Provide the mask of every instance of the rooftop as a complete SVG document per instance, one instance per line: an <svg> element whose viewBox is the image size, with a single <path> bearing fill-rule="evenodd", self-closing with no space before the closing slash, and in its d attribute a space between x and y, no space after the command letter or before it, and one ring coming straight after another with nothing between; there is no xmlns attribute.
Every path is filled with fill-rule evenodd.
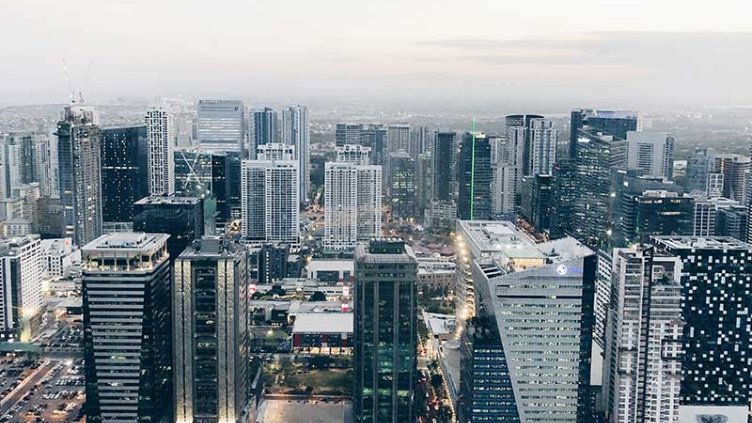
<svg viewBox="0 0 752 423"><path fill-rule="evenodd" d="M352 333L354 325L353 313L300 313L296 315L292 333L295 334L318 333Z"/></svg>
<svg viewBox="0 0 752 423"><path fill-rule="evenodd" d="M84 253L99 252L116 252L120 251L127 252L142 252L155 251L163 247L170 236L167 234L157 234L138 232L115 232L103 235L87 244L83 248Z"/></svg>
<svg viewBox="0 0 752 423"><path fill-rule="evenodd" d="M731 237L705 237L683 236L657 236L653 238L655 243L666 248L676 250L690 250L694 249L711 250L752 250L752 245L746 243Z"/></svg>
<svg viewBox="0 0 752 423"><path fill-rule="evenodd" d="M148 196L136 201L135 205L152 205L171 204L175 204L182 205L189 204L191 205L199 203L201 199L197 197L186 197L164 196Z"/></svg>

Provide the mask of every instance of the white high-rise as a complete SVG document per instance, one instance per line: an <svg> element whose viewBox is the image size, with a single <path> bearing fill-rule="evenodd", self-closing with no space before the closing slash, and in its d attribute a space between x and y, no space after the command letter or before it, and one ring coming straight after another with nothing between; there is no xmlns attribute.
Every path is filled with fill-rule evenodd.
<svg viewBox="0 0 752 423"><path fill-rule="evenodd" d="M299 206L300 202L298 180L299 174L298 161L289 159L280 160L246 160L242 161L241 178L241 210L242 236L253 241L286 243L291 244L299 244Z"/></svg>
<svg viewBox="0 0 752 423"><path fill-rule="evenodd" d="M149 194L153 196L171 195L175 193L174 154L175 134L173 116L165 110L155 108L147 111L145 118L148 147L147 153L148 167L148 180Z"/></svg>
<svg viewBox="0 0 752 423"><path fill-rule="evenodd" d="M308 198L310 187L310 127L308 113L308 109L304 106L296 105L283 110L282 113L282 128L281 132L283 144L293 145L295 147L296 159L299 163L300 177L299 190L301 202L305 202Z"/></svg>
<svg viewBox="0 0 752 423"><path fill-rule="evenodd" d="M338 161L325 163L325 215L324 246L329 249L340 250L354 248L357 242L380 236L381 230L382 170L380 165L369 165L368 148L354 145L337 146Z"/></svg>
<svg viewBox="0 0 752 423"><path fill-rule="evenodd" d="M530 154L528 166L529 171L529 175L548 174L552 173L553 166L556 161L556 154L558 131L553 128L553 124L550 120L543 118L531 118L527 129Z"/></svg>
<svg viewBox="0 0 752 423"><path fill-rule="evenodd" d="M661 177L672 180L673 166L674 138L669 134L661 132L643 132L629 131L627 134L627 164L628 168L641 170L644 176Z"/></svg>
<svg viewBox="0 0 752 423"><path fill-rule="evenodd" d="M613 255L613 263L611 301L608 307L604 363L603 394L609 423L674 423L679 421L679 399L681 379L682 314L681 309L681 260L677 257L654 254L652 248L634 246L628 249L615 249Z"/></svg>
<svg viewBox="0 0 752 423"><path fill-rule="evenodd" d="M41 322L43 302L42 293L42 276L43 266L39 238L36 234L19 238L8 238L0 240L0 340L6 340L13 339L28 343L38 330Z"/></svg>
<svg viewBox="0 0 752 423"><path fill-rule="evenodd" d="M522 152L521 143L523 143L526 130L522 127L508 129L506 138L490 138L491 152L491 163L493 175L491 184L492 196L492 210L494 215L509 215L514 212L515 200L519 187L522 170L521 164L522 160Z"/></svg>

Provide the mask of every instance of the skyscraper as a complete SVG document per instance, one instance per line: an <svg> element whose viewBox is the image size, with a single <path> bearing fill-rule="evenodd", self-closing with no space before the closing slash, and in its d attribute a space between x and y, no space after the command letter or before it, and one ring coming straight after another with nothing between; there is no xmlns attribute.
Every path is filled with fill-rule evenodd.
<svg viewBox="0 0 752 423"><path fill-rule="evenodd" d="M723 197L735 200L743 204L746 200L745 185L745 175L752 167L752 163L748 157L737 154L717 154L712 157L711 166L711 173L722 174L723 188L722 193Z"/></svg>
<svg viewBox="0 0 752 423"><path fill-rule="evenodd" d="M101 158L102 164L101 178L102 182L102 214L104 222L130 222L133 217L133 203L148 194L149 185L148 172L148 147L146 126L133 126L132 127L108 128L102 130Z"/></svg>
<svg viewBox="0 0 752 423"><path fill-rule="evenodd" d="M244 152L244 139L246 135L245 108L241 100L199 100L197 113L196 134L199 145L205 151L229 151Z"/></svg>
<svg viewBox="0 0 752 423"><path fill-rule="evenodd" d="M300 180L300 186L299 190L301 202L305 203L308 199L310 187L310 127L308 113L308 109L304 106L297 105L287 108L282 111L282 143L292 145L295 147L296 158L299 164Z"/></svg>
<svg viewBox="0 0 752 423"><path fill-rule="evenodd" d="M299 171L297 162L291 158L283 160L243 160L242 165L241 190L242 194L241 215L242 235L250 240L294 244L299 244L299 206L298 179Z"/></svg>
<svg viewBox="0 0 752 423"><path fill-rule="evenodd" d="M60 178L60 195L64 209L65 225L65 237L71 237L77 245L82 246L96 238L102 233L103 220L102 213L101 148L101 131L97 125L95 112L83 106L73 104L65 108L63 120L58 123L57 129Z"/></svg>
<svg viewBox="0 0 752 423"><path fill-rule="evenodd" d="M134 203L133 230L138 232L157 233L164 233L171 236L165 243L172 263L194 240L200 239L204 234L205 227L204 218L204 200L196 197L149 196L141 199Z"/></svg>
<svg viewBox="0 0 752 423"><path fill-rule="evenodd" d="M363 130L363 125L359 124L349 124L343 123L336 125L335 136L335 142L336 146L343 146L349 144L361 144L361 133ZM369 147L373 147L372 145L368 145Z"/></svg>
<svg viewBox="0 0 752 423"><path fill-rule="evenodd" d="M455 156L456 136L456 132L436 132L434 142L431 152L433 163L433 191L432 200L447 201L452 200L455 194L453 190L456 178L456 173L453 167Z"/></svg>
<svg viewBox="0 0 752 423"><path fill-rule="evenodd" d="M382 184L381 166L369 165L368 148L359 146L346 145L337 148L338 161L325 163L325 222L323 243L326 248L335 249L353 249L358 241L365 241L381 235L381 188Z"/></svg>
<svg viewBox="0 0 752 423"><path fill-rule="evenodd" d="M43 265L39 237L34 235L15 238L6 238L0 239L0 341L14 340L28 343L37 334L41 324L43 315L42 276Z"/></svg>
<svg viewBox="0 0 752 423"><path fill-rule="evenodd" d="M410 124L392 124L387 127L388 152L393 153L402 150L408 152L410 148Z"/></svg>
<svg viewBox="0 0 752 423"><path fill-rule="evenodd" d="M570 237L537 244L511 222L497 221L458 221L458 232L463 256L458 269L460 276L469 280L462 306L470 308L458 314L461 320L461 347L460 395L463 399L458 411L459 422L498 421L522 422L526 421L591 422L590 372L593 320L593 300L596 269L596 258L594 252Z"/></svg>
<svg viewBox="0 0 752 423"><path fill-rule="evenodd" d="M368 125L367 127L359 129L360 135L360 139L353 142L352 143L358 143L366 147L371 148L371 164L386 166L388 158L388 130L382 125ZM350 132L340 132L340 124L337 127L337 146L345 145L350 143L345 141L350 141L354 138L350 133L354 133L355 129L350 129Z"/></svg>
<svg viewBox="0 0 752 423"><path fill-rule="evenodd" d="M376 239L356 247L355 272L355 323L354 334L355 340L354 357L355 379L354 412L356 422L383 423L396 423L415 421L414 393L417 383L417 261L413 252L403 241L392 239Z"/></svg>
<svg viewBox="0 0 752 423"><path fill-rule="evenodd" d="M171 361L172 357L170 292L171 274L166 246L167 234L112 233L101 236L82 247L82 269L86 403L86 416L88 422L155 422L170 418L172 391Z"/></svg>
<svg viewBox="0 0 752 423"><path fill-rule="evenodd" d="M476 132L469 132L464 134L457 167L459 191L457 208L458 218L465 220L482 220L491 218L491 181L492 177L491 160L491 151L489 140L484 133Z"/></svg>
<svg viewBox="0 0 752 423"><path fill-rule="evenodd" d="M576 147L580 137L579 132L585 129L609 135L621 140L626 140L628 131L642 131L642 123L637 112L631 111L611 111L588 109L580 109L572 111L570 125L570 157L574 158L576 154Z"/></svg>
<svg viewBox="0 0 752 423"><path fill-rule="evenodd" d="M554 129L551 121L539 115L510 115L505 118L507 138L516 149L515 153L518 158L519 172L519 177L540 174L550 174L556 159L556 154L558 131Z"/></svg>
<svg viewBox="0 0 752 423"><path fill-rule="evenodd" d="M513 220L516 209L522 175L523 144L528 131L523 127L512 127L507 130L506 138L496 137L490 137L492 179L491 181L492 215L506 219Z"/></svg>
<svg viewBox="0 0 752 423"><path fill-rule="evenodd" d="M673 164L674 138L667 133L655 132L641 132L629 131L627 134L627 167L631 169L640 169L645 176L660 177L670 180L673 178Z"/></svg>
<svg viewBox="0 0 752 423"><path fill-rule="evenodd" d="M248 279L246 250L230 240L217 237L204 237L182 252L175 262L172 312L173 319L175 422L206 421L241 423L248 420L244 413L249 397L249 343L248 320Z"/></svg>
<svg viewBox="0 0 752 423"><path fill-rule="evenodd" d="M252 149L251 154L251 158L255 158L254 152L257 147L268 144L280 142L280 132L278 115L276 111L267 107L261 109L252 111L253 121L253 141L249 148Z"/></svg>
<svg viewBox="0 0 752 423"><path fill-rule="evenodd" d="M681 261L672 255L656 254L655 249L647 245L637 244L628 249L615 249L613 253L613 282L611 286L605 341L603 395L608 421L613 423L678 422L679 397L681 380L682 319L681 314Z"/></svg>
<svg viewBox="0 0 752 423"><path fill-rule="evenodd" d="M683 408L693 409L705 407L741 407L746 415L752 393L752 374L747 370L752 350L752 333L748 330L752 323L752 317L748 311L752 298L749 288L749 281L752 274L752 246L736 239L725 237L706 238L665 236L654 238L652 242L657 252L677 257L681 262L681 310L683 323L681 350L677 352L681 360L680 413Z"/></svg>
<svg viewBox="0 0 752 423"><path fill-rule="evenodd" d="M148 173L149 195L173 195L175 190L175 178L174 147L176 140L173 118L171 114L164 110L158 109L151 109L146 112L145 120L148 144Z"/></svg>
<svg viewBox="0 0 752 423"><path fill-rule="evenodd" d="M46 140L38 134L31 132L11 132L2 139L0 155L0 161L2 168L0 175L0 198L12 198L15 189L23 185L38 182L43 186L46 168L44 162L47 158L45 148Z"/></svg>
<svg viewBox="0 0 752 423"><path fill-rule="evenodd" d="M408 219L414 217L416 213L415 161L406 151L402 150L390 154L390 179L389 183L390 189L390 200L392 215L396 218Z"/></svg>

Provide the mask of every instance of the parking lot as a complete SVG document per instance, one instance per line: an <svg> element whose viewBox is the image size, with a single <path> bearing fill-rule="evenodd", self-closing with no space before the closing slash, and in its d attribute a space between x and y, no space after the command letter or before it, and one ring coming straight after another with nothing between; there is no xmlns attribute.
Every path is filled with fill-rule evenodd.
<svg viewBox="0 0 752 423"><path fill-rule="evenodd" d="M36 359L17 356L0 360L0 375L7 374L7 377L0 376L4 393L0 398L1 422L43 423L48 422L58 423L82 421L81 407L85 399L82 360L69 358L52 359L48 358ZM17 374L19 367L25 367Z"/></svg>

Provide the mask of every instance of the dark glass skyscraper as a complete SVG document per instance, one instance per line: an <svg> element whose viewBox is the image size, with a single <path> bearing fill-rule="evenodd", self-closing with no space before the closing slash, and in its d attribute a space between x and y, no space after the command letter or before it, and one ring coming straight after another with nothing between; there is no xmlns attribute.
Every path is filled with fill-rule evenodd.
<svg viewBox="0 0 752 423"><path fill-rule="evenodd" d="M277 112L270 108L266 107L252 112L253 118L253 126L254 130L253 135L253 144L249 147L255 150L251 152L250 157L255 158L256 156L256 147L263 145L280 142L279 120Z"/></svg>
<svg viewBox="0 0 752 423"><path fill-rule="evenodd" d="M183 250L195 240L202 238L204 230L203 199L193 197L159 197L145 197L134 203L134 210L133 225L134 231L140 231L156 233L165 233L171 235L167 242L167 249L173 262Z"/></svg>
<svg viewBox="0 0 752 423"><path fill-rule="evenodd" d="M491 151L489 141L485 134L476 132L464 133L458 164L457 174L459 190L457 209L459 219L466 220L485 220L491 218L491 182L492 178L491 157Z"/></svg>
<svg viewBox="0 0 752 423"><path fill-rule="evenodd" d="M82 274L86 400L85 409L88 422L126 422L149 423L170 420L170 406L172 397L170 292L171 274L166 244L167 234L114 233L101 236L82 248Z"/></svg>
<svg viewBox="0 0 752 423"><path fill-rule="evenodd" d="M391 195L390 196L393 216L399 218L411 218L415 216L416 212L415 160L406 152L401 150L390 154L390 159L391 169L389 182Z"/></svg>
<svg viewBox="0 0 752 423"><path fill-rule="evenodd" d="M102 129L102 146L101 150L102 170L102 213L104 222L130 222L133 217L133 203L148 195L147 143L145 126L131 126L133 127L110 128Z"/></svg>
<svg viewBox="0 0 752 423"><path fill-rule="evenodd" d="M356 248L355 261L355 349L354 354L355 382L355 398L354 402L355 418L358 423L402 423L415 421L414 394L417 383L417 290L416 286L417 272L417 261L411 249L402 240L385 239L371 241Z"/></svg>
<svg viewBox="0 0 752 423"><path fill-rule="evenodd" d="M434 143L431 153L433 162L433 200L442 201L448 201L453 199L454 194L453 190L454 186L454 180L453 163L455 154L456 132L436 132Z"/></svg>
<svg viewBox="0 0 752 423"><path fill-rule="evenodd" d="M628 131L635 131L639 129L638 115L636 112L626 111L608 111L588 109L581 109L572 111L570 125L570 156L574 158L576 151L577 141L579 137L578 132L586 127L597 132L601 132L615 137L622 140L626 140Z"/></svg>

